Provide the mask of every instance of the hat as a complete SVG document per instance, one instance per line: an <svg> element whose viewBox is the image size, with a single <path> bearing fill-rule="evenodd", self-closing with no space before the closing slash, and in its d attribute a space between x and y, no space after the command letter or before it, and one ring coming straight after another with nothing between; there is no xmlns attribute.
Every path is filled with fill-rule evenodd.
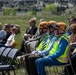
<svg viewBox="0 0 76 75"><path fill-rule="evenodd" d="M15 29L20 31L20 26L19 25L15 25L12 29Z"/></svg>
<svg viewBox="0 0 76 75"><path fill-rule="evenodd" d="M38 26L38 28L47 28L47 26L48 22L46 21L42 22L40 22Z"/></svg>
<svg viewBox="0 0 76 75"><path fill-rule="evenodd" d="M67 26L66 23L62 22L58 22L56 26L57 27L58 27L63 30L66 31Z"/></svg>
<svg viewBox="0 0 76 75"><path fill-rule="evenodd" d="M52 27L55 28L55 25L53 24L56 24L56 21L52 20L53 21L49 21L47 26L48 28Z"/></svg>

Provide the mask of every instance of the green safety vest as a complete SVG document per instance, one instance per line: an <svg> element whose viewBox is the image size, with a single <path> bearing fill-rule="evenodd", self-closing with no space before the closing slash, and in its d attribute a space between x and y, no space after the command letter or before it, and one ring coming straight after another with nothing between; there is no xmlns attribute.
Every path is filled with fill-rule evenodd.
<svg viewBox="0 0 76 75"><path fill-rule="evenodd" d="M41 41L39 45L36 49L37 50L43 50L43 44L46 39L50 37L47 33L46 35L44 35L41 39ZM42 38L43 38L43 39L42 40ZM45 42L45 44L46 44L46 43Z"/></svg>
<svg viewBox="0 0 76 75"><path fill-rule="evenodd" d="M57 52L59 45L61 39L64 38L67 40L68 44L65 49L64 53L59 57L58 56L57 60L64 63L68 62L68 55L69 43L69 39L67 35L65 34L64 34L59 38L58 39L54 44L53 47L49 52L49 55L52 55Z"/></svg>
<svg viewBox="0 0 76 75"><path fill-rule="evenodd" d="M48 41L46 45L44 46L44 50L47 50L49 47L51 40L54 36L54 34Z"/></svg>

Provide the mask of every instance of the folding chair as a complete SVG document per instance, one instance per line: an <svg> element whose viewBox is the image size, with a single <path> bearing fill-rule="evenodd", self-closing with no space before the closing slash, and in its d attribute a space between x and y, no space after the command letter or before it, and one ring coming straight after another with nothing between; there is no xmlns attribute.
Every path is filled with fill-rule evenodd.
<svg viewBox="0 0 76 75"><path fill-rule="evenodd" d="M5 75L12 70L14 73L14 75L16 75L15 70L14 62L16 55L16 54L18 50L19 49L11 49L11 50L8 54L6 58L6 60L4 64L2 65L0 65L0 72L2 72L2 75Z"/></svg>
<svg viewBox="0 0 76 75"><path fill-rule="evenodd" d="M6 47L0 47L0 63L1 61L2 57L1 59L2 54L4 51Z"/></svg>
<svg viewBox="0 0 76 75"><path fill-rule="evenodd" d="M66 66L69 66L70 64L73 74L74 75L76 75L73 69L71 60L69 55L70 51L70 47L69 46L68 55L68 60L69 62L63 65L54 65L55 68L52 69L54 69L54 73L55 75L59 75L58 70L59 70L58 67L62 67L66 67L66 68L68 75L70 75ZM61 69L62 69L63 68L61 68Z"/></svg>
<svg viewBox="0 0 76 75"><path fill-rule="evenodd" d="M0 56L1 56L6 47L0 47Z"/></svg>
<svg viewBox="0 0 76 75"><path fill-rule="evenodd" d="M5 49L2 54L1 56L1 60L0 65L5 64L7 59L7 56L11 50L11 48L5 48Z"/></svg>

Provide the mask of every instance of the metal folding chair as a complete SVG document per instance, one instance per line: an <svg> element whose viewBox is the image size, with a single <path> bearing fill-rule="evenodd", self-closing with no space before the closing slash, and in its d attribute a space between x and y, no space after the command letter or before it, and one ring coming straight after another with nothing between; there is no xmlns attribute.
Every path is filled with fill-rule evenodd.
<svg viewBox="0 0 76 75"><path fill-rule="evenodd" d="M5 75L12 70L14 73L14 75L16 75L15 70L14 62L16 55L16 54L18 50L19 49L11 49L11 50L6 57L6 59L5 64L4 62L1 66L0 64L0 72L2 72L2 75Z"/></svg>
<svg viewBox="0 0 76 75"><path fill-rule="evenodd" d="M6 47L0 47L0 56L1 56Z"/></svg>
<svg viewBox="0 0 76 75"><path fill-rule="evenodd" d="M11 49L12 48L8 48L2 47L2 49L5 48L1 56L1 58L0 65L5 64L5 62L7 58L6 58L9 53Z"/></svg>

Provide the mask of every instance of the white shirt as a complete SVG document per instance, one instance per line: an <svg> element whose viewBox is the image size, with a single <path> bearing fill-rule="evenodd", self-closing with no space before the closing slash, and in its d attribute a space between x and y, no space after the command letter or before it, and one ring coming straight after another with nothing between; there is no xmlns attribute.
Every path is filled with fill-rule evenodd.
<svg viewBox="0 0 76 75"><path fill-rule="evenodd" d="M14 39L14 34L11 34L7 40L6 44L4 45L9 46Z"/></svg>

